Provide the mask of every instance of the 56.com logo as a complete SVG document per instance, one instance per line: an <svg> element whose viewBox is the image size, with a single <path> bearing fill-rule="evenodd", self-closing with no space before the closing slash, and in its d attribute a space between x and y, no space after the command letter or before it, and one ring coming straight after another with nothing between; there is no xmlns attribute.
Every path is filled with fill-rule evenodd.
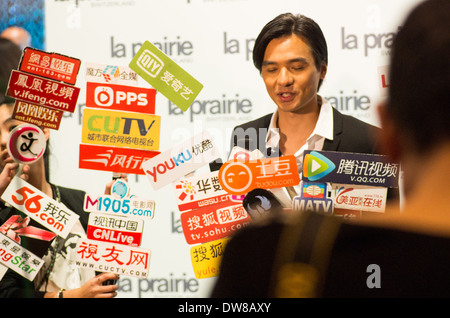
<svg viewBox="0 0 450 318"><path fill-rule="evenodd" d="M19 198L15 195L10 196L15 204L24 206L27 211L31 213L36 213L40 211L41 209L41 204L40 200L44 197L40 195L39 194L34 196L28 196L28 194L34 195L34 191L25 186L16 191L20 196Z"/></svg>

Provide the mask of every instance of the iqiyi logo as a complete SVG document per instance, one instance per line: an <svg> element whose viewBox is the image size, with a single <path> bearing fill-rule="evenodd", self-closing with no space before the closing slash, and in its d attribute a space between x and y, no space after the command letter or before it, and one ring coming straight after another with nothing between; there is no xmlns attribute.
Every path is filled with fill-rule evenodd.
<svg viewBox="0 0 450 318"><path fill-rule="evenodd" d="M164 66L164 62L160 59L153 53L147 49L146 48L138 58L136 62L137 66L139 67L146 73L150 76L154 78L160 73Z"/></svg>
<svg viewBox="0 0 450 318"><path fill-rule="evenodd" d="M309 181L316 181L322 178L332 172L336 168L335 164L323 155L315 151L311 151L310 153L305 155L304 159L303 168L303 173L304 177L308 178Z"/></svg>

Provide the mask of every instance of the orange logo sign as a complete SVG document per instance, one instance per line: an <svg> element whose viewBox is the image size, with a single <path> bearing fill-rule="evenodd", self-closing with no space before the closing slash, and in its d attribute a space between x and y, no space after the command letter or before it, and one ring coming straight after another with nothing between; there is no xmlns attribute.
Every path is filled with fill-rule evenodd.
<svg viewBox="0 0 450 318"><path fill-rule="evenodd" d="M231 194L236 195L244 194L255 188L267 189L293 186L299 184L300 180L295 156L282 156L284 157L266 158L248 161L232 160L225 162L219 170L219 180L220 184L224 190Z"/></svg>

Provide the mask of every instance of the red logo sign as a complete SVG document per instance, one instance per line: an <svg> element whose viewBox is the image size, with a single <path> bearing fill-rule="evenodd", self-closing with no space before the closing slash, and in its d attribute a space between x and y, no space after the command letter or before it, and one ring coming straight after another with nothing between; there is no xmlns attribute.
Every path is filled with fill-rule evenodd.
<svg viewBox="0 0 450 318"><path fill-rule="evenodd" d="M89 239L101 241L126 245L138 247L141 243L142 233L121 231L92 226L88 226L87 234L87 238Z"/></svg>
<svg viewBox="0 0 450 318"><path fill-rule="evenodd" d="M15 105L12 117L17 120L30 123L38 126L58 130L63 116L63 111L53 109L42 106L16 100Z"/></svg>
<svg viewBox="0 0 450 318"><path fill-rule="evenodd" d="M100 146L84 144L80 144L79 161L79 168L124 173L145 175L144 171L141 167L142 163L151 158L159 154L161 152L154 151L114 147Z"/></svg>
<svg viewBox="0 0 450 318"><path fill-rule="evenodd" d="M22 72L13 70L11 74L8 88L6 96L7 95L16 99L44 106L63 111L67 111L73 113L77 104L77 101L80 90L78 87L73 86L29 74Z"/></svg>
<svg viewBox="0 0 450 318"><path fill-rule="evenodd" d="M182 213L180 218L185 238L188 244L192 244L203 243L230 236L237 230L247 225L251 220L251 219L241 204L231 201L220 203Z"/></svg>
<svg viewBox="0 0 450 318"><path fill-rule="evenodd" d="M77 75L80 67L81 61L78 59L55 53L50 53L27 47L24 50L20 66L20 70L25 72L34 74L71 84L75 84Z"/></svg>
<svg viewBox="0 0 450 318"><path fill-rule="evenodd" d="M144 221L143 219L137 219L115 215L110 215L103 213L90 213L89 218L87 232L87 238L89 239L132 246L138 247L141 243Z"/></svg>
<svg viewBox="0 0 450 318"><path fill-rule="evenodd" d="M87 82L86 95L86 106L88 107L105 108L111 110L127 111L151 114L155 114L155 102L156 90L151 88L143 88L131 86L111 84L90 82Z"/></svg>

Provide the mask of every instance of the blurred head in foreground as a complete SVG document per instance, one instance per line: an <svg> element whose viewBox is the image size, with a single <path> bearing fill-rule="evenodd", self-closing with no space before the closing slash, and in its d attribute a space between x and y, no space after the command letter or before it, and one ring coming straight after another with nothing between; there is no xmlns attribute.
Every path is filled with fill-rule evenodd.
<svg viewBox="0 0 450 318"><path fill-rule="evenodd" d="M398 33L394 43L393 52L390 69L390 78L389 97L385 105L379 108L380 121L383 127L382 136L382 143L386 148L386 152L396 161L401 162L404 175L405 194L407 198L412 188L416 186L416 179L421 173L417 168L435 153L450 147L450 58L450 1L444 0L432 0L421 3L409 14L402 28Z"/></svg>

